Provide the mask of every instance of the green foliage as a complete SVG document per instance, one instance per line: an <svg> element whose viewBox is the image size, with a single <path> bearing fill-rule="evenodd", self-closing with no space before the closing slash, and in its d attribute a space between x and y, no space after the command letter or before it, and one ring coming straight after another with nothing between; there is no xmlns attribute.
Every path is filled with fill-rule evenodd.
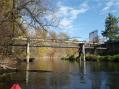
<svg viewBox="0 0 119 89"><path fill-rule="evenodd" d="M86 57L86 61L91 61L104 62L119 62L119 54L115 55L110 55L102 56L90 54L87 54ZM72 62L75 61L77 61L77 57L74 55L69 55L69 56L65 58L61 58L64 60L68 60ZM84 58L82 57L81 57L82 59Z"/></svg>
<svg viewBox="0 0 119 89"><path fill-rule="evenodd" d="M113 60L112 56L108 55L106 56L100 56L99 61L111 61L109 62L113 61Z"/></svg>
<svg viewBox="0 0 119 89"><path fill-rule="evenodd" d="M119 18L116 17L109 13L105 21L105 31L102 32L102 35L107 38L110 40L108 41L115 41L119 40L119 25L118 27Z"/></svg>
<svg viewBox="0 0 119 89"><path fill-rule="evenodd" d="M119 62L119 53L118 55L114 55L113 57L113 61L118 62Z"/></svg>
<svg viewBox="0 0 119 89"><path fill-rule="evenodd" d="M90 54L86 55L86 61L98 61L98 56Z"/></svg>
<svg viewBox="0 0 119 89"><path fill-rule="evenodd" d="M63 60L67 60L71 62L73 62L77 60L77 58L75 54L71 54L73 55L67 55L67 57L65 58L60 58Z"/></svg>
<svg viewBox="0 0 119 89"><path fill-rule="evenodd" d="M89 61L99 61L112 62L119 62L119 54L117 55L112 55L114 56L110 55L103 56L93 55L86 55L86 60Z"/></svg>

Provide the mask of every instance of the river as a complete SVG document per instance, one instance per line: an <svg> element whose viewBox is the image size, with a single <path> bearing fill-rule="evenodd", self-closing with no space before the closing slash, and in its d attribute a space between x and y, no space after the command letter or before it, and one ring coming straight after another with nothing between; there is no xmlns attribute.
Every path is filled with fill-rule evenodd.
<svg viewBox="0 0 119 89"><path fill-rule="evenodd" d="M23 89L119 89L119 63L106 63L99 62L101 63L93 62L82 62L80 63L76 62L72 62L60 60L41 59L39 59L30 64L26 66L26 63L16 64L17 68L22 69L39 70L37 71L33 71L27 72L29 71L13 72L4 72L0 71L0 89L10 89L11 86L15 83L19 83L22 88ZM38 71L41 70L43 71Z"/></svg>

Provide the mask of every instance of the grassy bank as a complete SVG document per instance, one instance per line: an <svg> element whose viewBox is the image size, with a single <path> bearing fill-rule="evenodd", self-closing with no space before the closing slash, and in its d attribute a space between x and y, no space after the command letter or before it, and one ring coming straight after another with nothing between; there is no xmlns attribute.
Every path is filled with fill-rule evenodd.
<svg viewBox="0 0 119 89"><path fill-rule="evenodd" d="M108 55L104 56L94 55L86 55L86 60L89 61L106 61L115 62L119 62L119 54L115 55Z"/></svg>
<svg viewBox="0 0 119 89"><path fill-rule="evenodd" d="M102 61L109 62L119 62L119 54L115 55L110 55L102 56L90 54L87 54L86 57L86 61L91 61L104 62ZM76 61L80 58L74 55L70 55L70 56L65 57L67 58L61 58L64 60L68 60L74 62L72 61ZM82 58L83 60L83 57Z"/></svg>
<svg viewBox="0 0 119 89"><path fill-rule="evenodd" d="M61 58L61 60L67 60L71 62L77 61L78 60L78 56L77 56L73 54L72 55L68 55L65 57Z"/></svg>

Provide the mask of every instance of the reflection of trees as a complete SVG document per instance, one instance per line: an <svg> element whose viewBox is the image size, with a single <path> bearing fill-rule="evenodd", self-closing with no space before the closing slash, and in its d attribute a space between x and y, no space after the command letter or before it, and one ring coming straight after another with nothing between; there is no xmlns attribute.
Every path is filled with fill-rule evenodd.
<svg viewBox="0 0 119 89"><path fill-rule="evenodd" d="M50 73L48 73L42 72L44 73L40 72L39 73L37 72L30 72L29 78L29 82L27 88L28 89L43 89L41 88L45 89L43 88L48 89L49 87L49 83Z"/></svg>
<svg viewBox="0 0 119 89"><path fill-rule="evenodd" d="M96 73L96 75L91 76L93 77L91 83L92 83L91 86L92 84L92 89L101 89L102 81L103 83L101 76L101 74L100 73Z"/></svg>
<svg viewBox="0 0 119 89"><path fill-rule="evenodd" d="M71 86L76 87L80 87L80 85L77 84L79 84L84 85L81 87L85 87L86 89L90 88L91 89L119 89L118 85L118 81L119 79L118 74L117 72L113 74L113 73L109 73L110 68L112 72L112 67L116 68L113 64L113 67L110 63L110 65L103 63L105 64L101 63L100 64L94 63L88 63L84 64L86 65L85 67L83 62L82 62L81 66L79 62L79 71L80 75L76 75L75 77L75 71L77 74L77 69L76 71L77 66L74 64L68 64L66 61L66 64L61 62L62 63L55 61L53 61L55 62L49 65L51 67L52 65L52 70L54 70L54 72L48 73L32 73L30 77L31 79L29 80L33 79L31 83L29 84L31 85L35 87L35 88L40 87L45 88L43 87L48 88L50 87L52 89L61 89L65 87L70 86L71 83ZM69 71L73 73L70 76ZM38 77L33 77L33 76L37 76ZM36 87L34 84L37 84ZM74 85L75 83L76 85L76 86ZM116 66L118 67L117 64ZM86 71L85 69L86 67ZM116 70L118 70L117 68ZM108 69L108 73L107 71ZM75 79L76 77L76 81ZM77 79L78 78L80 79ZM33 82L34 80L34 83Z"/></svg>
<svg viewBox="0 0 119 89"><path fill-rule="evenodd" d="M119 80L118 76L118 72L116 75L114 71L116 70L117 72L119 64L117 67L117 64L109 63L98 63L92 62L87 64L88 70L88 76L86 77L90 78L91 84L91 89L119 89L118 84L118 80Z"/></svg>
<svg viewBox="0 0 119 89"><path fill-rule="evenodd" d="M99 72L100 66L96 64L98 63L91 63L85 62L87 63L83 62L78 64L81 64L79 65L80 79L80 83L84 85L84 87L87 86L92 89L101 89L101 88L103 85L105 80L103 80L103 77L106 75L100 71Z"/></svg>
<svg viewBox="0 0 119 89"><path fill-rule="evenodd" d="M62 89L62 88L64 89L68 87L75 87L74 89L77 87L84 87L86 88L80 88L82 89L119 89L118 82L119 82L119 78L118 67L119 65L114 63L115 64L109 63L110 64L102 63L98 64L94 62L92 63L88 63L84 64L84 62L78 64L65 62L54 60L56 61L46 61L47 67L48 68L44 68L44 69L48 69L49 68L53 70L53 72L30 72L29 79L29 84L27 89ZM17 82L21 84L23 88L24 86L25 87L25 72L20 72L18 73L8 74L8 76L6 72L6 75L1 77L1 74L0 77L0 89L9 89L9 88L13 83ZM43 62L41 61L39 62L41 63L36 65L40 65L45 66L41 64ZM43 69L43 68L37 68L39 69ZM76 74L79 72L81 74ZM0 74L2 73L1 71ZM81 89L79 88L76 89ZM113 71L112 69L113 67ZM25 89L27 88L24 88Z"/></svg>
<svg viewBox="0 0 119 89"><path fill-rule="evenodd" d="M56 61L47 60L49 61L38 60L40 61L39 64L36 64L35 67L33 67L34 65L31 66L32 70L34 68L36 69L37 68L41 70L50 70L53 72L30 72L29 77L28 89L56 89L62 86L64 86L68 84L69 84L69 77L68 72L64 73L63 70L64 72L67 68L67 66L64 64L66 63L61 63L55 60ZM66 67L65 69L65 65Z"/></svg>
<svg viewBox="0 0 119 89"><path fill-rule="evenodd" d="M101 88L104 83L105 79L102 78L106 75L102 72L101 71L101 64L99 63L91 62L93 63L88 63L89 65L88 64L89 72L89 76L87 76L91 78L91 88L94 89L101 89ZM105 76L105 78L106 78L106 77Z"/></svg>
<svg viewBox="0 0 119 89"><path fill-rule="evenodd" d="M119 89L119 64L117 63L109 63L108 69L109 67L110 71L109 69L110 72L108 74L108 78L106 84L107 82L107 87L110 89Z"/></svg>
<svg viewBox="0 0 119 89"><path fill-rule="evenodd" d="M108 78L107 83L107 87L110 89L119 89L119 73L113 73L111 74L110 72Z"/></svg>
<svg viewBox="0 0 119 89"><path fill-rule="evenodd" d="M60 73L62 74L58 73L60 74L55 73L51 78L51 79L50 83L53 88L53 89L57 89L57 88L61 89L61 88L66 86L69 85L69 76L66 74Z"/></svg>
<svg viewBox="0 0 119 89"><path fill-rule="evenodd" d="M0 74L0 89L10 89L11 86L15 83L20 83L18 84L22 85L22 89L24 87L25 89L25 79L24 81L25 77L25 72L8 72Z"/></svg>
<svg viewBox="0 0 119 89"><path fill-rule="evenodd" d="M53 89L55 89L59 88L60 89L68 85L69 85L71 80L70 79L69 73L70 69L70 64L66 62L62 61L54 60L53 62L52 60L51 67L52 65L53 74L50 79L50 85L51 85Z"/></svg>
<svg viewBox="0 0 119 89"><path fill-rule="evenodd" d="M108 89L106 88L113 89L119 89L118 84L119 80L118 82L119 79L118 74L119 73L114 71L119 71L119 65L114 63L91 63L88 65L90 69L90 73L92 84L92 89L101 89L101 87L105 88Z"/></svg>

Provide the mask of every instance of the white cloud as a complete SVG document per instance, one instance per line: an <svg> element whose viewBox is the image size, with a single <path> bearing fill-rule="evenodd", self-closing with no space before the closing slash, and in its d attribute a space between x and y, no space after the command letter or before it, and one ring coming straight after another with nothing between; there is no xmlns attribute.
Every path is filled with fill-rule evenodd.
<svg viewBox="0 0 119 89"><path fill-rule="evenodd" d="M111 12L118 12L119 6L119 0L106 0L104 4L104 6L102 10L101 9L101 14L103 14Z"/></svg>
<svg viewBox="0 0 119 89"><path fill-rule="evenodd" d="M70 12L71 15L73 15L69 18L73 20L77 18L77 17L80 13L80 11L76 9L72 9Z"/></svg>
<svg viewBox="0 0 119 89"><path fill-rule="evenodd" d="M60 20L59 27L63 29L68 29L72 27L73 27L73 23L75 20L76 19L77 19L79 15L84 13L88 11L89 7L87 3L83 3L79 6L81 7L75 8L68 6L64 5L60 2L58 2L58 8L56 12L55 13L55 17L56 15L59 19L60 17Z"/></svg>
<svg viewBox="0 0 119 89"><path fill-rule="evenodd" d="M106 3L106 5L102 10L102 11L106 11L110 9L114 4L114 2L112 1L110 1Z"/></svg>
<svg viewBox="0 0 119 89"><path fill-rule="evenodd" d="M65 29L70 28L72 27L72 23L73 21L72 20L67 18L63 18L60 22L60 26Z"/></svg>
<svg viewBox="0 0 119 89"><path fill-rule="evenodd" d="M59 9L59 11L61 14L66 16L71 10L72 8L65 6L61 6Z"/></svg>
<svg viewBox="0 0 119 89"><path fill-rule="evenodd" d="M82 3L84 4L81 4L79 12L82 13L86 13L84 12L88 11L89 7L87 3Z"/></svg>

